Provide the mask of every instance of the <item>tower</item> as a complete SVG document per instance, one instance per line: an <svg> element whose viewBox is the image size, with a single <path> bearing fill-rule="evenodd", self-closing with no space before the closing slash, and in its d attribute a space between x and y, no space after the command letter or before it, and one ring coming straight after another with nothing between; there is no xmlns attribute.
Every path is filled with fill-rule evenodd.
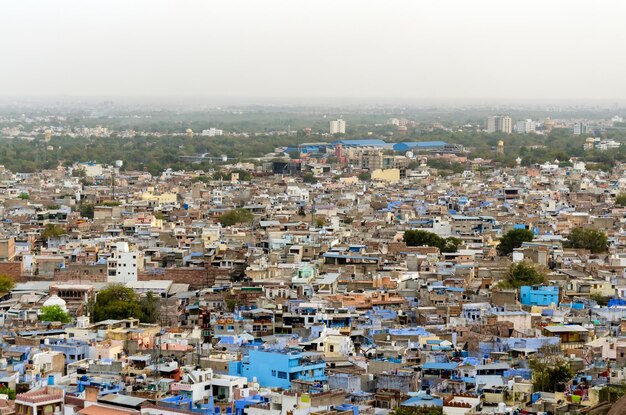
<svg viewBox="0 0 626 415"><path fill-rule="evenodd" d="M346 130L346 125L345 120L341 119L330 121L330 134L345 134Z"/></svg>
<svg viewBox="0 0 626 415"><path fill-rule="evenodd" d="M44 133L44 140L46 143L50 142L52 135L52 134L51 130L47 129Z"/></svg>
<svg viewBox="0 0 626 415"><path fill-rule="evenodd" d="M187 138L192 138L193 136L193 130L191 128L187 128L189 129L186 129L186 134Z"/></svg>
<svg viewBox="0 0 626 415"><path fill-rule="evenodd" d="M497 144L497 153L500 154L504 154L504 142L503 140L499 140Z"/></svg>

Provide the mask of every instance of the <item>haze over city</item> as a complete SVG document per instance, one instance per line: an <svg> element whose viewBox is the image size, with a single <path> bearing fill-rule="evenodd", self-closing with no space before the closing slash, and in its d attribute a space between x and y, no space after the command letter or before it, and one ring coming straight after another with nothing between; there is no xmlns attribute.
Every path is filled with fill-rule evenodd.
<svg viewBox="0 0 626 415"><path fill-rule="evenodd" d="M392 102L528 102L622 102L626 92L623 17L626 13L626 2L612 1L595 4L585 1L398 1L392 2L334 1L297 2L291 1L109 1L93 2L60 0L52 2L34 1L4 2L0 7L0 36L4 58L0 73L0 95L6 97L144 97L149 98L198 97L227 102L300 102L341 99L347 102Z"/></svg>
<svg viewBox="0 0 626 415"><path fill-rule="evenodd" d="M0 317L0 415L626 415L626 104L625 1L353 0L218 0L20 0L0 2Z"/></svg>

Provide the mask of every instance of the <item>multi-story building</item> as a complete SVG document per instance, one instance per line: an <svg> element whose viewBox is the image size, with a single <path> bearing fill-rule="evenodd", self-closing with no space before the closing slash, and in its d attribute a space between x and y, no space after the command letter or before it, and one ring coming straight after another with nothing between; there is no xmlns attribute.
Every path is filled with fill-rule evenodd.
<svg viewBox="0 0 626 415"><path fill-rule="evenodd" d="M548 306L552 304L558 305L559 301L559 286L539 286L524 286L520 287L520 300L523 305L536 306Z"/></svg>
<svg viewBox="0 0 626 415"><path fill-rule="evenodd" d="M223 135L223 130L214 128L213 127L208 129L202 130L201 135L204 136L210 137L221 136Z"/></svg>
<svg viewBox="0 0 626 415"><path fill-rule="evenodd" d="M107 261L108 273L108 282L119 283L125 283L133 281L137 281L138 270L143 268L140 252L130 250L128 243L124 242L118 242L112 247L111 254Z"/></svg>
<svg viewBox="0 0 626 415"><path fill-rule="evenodd" d="M587 134L588 132L588 127L586 123L580 122L578 122L574 124L573 130L573 134L576 135L580 135Z"/></svg>
<svg viewBox="0 0 626 415"><path fill-rule="evenodd" d="M498 115L494 116L489 116L487 120L487 132L491 133L498 132L503 132L509 134L512 132L513 123L511 117L506 115Z"/></svg>
<svg viewBox="0 0 626 415"><path fill-rule="evenodd" d="M245 356L240 365L233 365L230 369L230 374L244 376L250 381L256 378L258 383L262 386L290 389L292 381L296 380L305 381L323 381L326 379L325 370L326 364L319 353L281 352L251 350L248 356Z"/></svg>
<svg viewBox="0 0 626 415"><path fill-rule="evenodd" d="M15 237L7 237L0 240L0 261L12 261L15 256Z"/></svg>
<svg viewBox="0 0 626 415"><path fill-rule="evenodd" d="M345 120L341 119L336 119L338 120L334 120L330 121L330 134L345 134L346 130L346 125Z"/></svg>
<svg viewBox="0 0 626 415"><path fill-rule="evenodd" d="M526 120L521 120L517 121L514 128L517 133L526 134L535 131L536 127L536 122L530 119L524 119Z"/></svg>

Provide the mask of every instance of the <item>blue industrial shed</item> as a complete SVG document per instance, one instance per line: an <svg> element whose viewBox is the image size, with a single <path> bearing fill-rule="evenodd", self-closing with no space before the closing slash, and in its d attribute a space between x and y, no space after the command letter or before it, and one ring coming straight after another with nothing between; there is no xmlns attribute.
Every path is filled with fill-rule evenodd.
<svg viewBox="0 0 626 415"><path fill-rule="evenodd" d="M334 145L340 144L345 147L370 147L387 148L391 148L392 144L386 142L380 139L353 139L349 140L339 140L332 143Z"/></svg>
<svg viewBox="0 0 626 415"><path fill-rule="evenodd" d="M422 142L405 142L397 143L392 146L395 151L401 151L401 152L413 150L430 150L434 149L443 148L449 144L443 141L424 141Z"/></svg>

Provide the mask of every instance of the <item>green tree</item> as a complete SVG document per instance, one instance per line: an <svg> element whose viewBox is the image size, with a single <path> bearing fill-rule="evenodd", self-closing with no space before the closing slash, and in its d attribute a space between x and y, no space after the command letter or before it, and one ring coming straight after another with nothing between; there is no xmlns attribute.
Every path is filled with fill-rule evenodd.
<svg viewBox="0 0 626 415"><path fill-rule="evenodd" d="M237 305L237 301L233 298L229 298L225 300L226 306L226 307L229 312L234 312Z"/></svg>
<svg viewBox="0 0 626 415"><path fill-rule="evenodd" d="M94 204L90 203L81 203L80 208L80 215L85 218L92 219L94 218Z"/></svg>
<svg viewBox="0 0 626 415"><path fill-rule="evenodd" d="M560 384L564 385L572 378L573 374L569 363L563 358L559 356L550 355L543 358L534 358L529 361L529 366L532 370L533 386L535 391L540 391L553 393L557 390L557 386Z"/></svg>
<svg viewBox="0 0 626 415"><path fill-rule="evenodd" d="M19 193L21 194L17 197L20 199L24 200L28 200L30 197L28 193L24 192L23 193Z"/></svg>
<svg viewBox="0 0 626 415"><path fill-rule="evenodd" d="M525 229L514 229L507 232L500 240L500 242L497 248L498 254L504 256L509 254L513 252L513 250L522 246L523 242L530 242L533 240L534 236L533 232L529 230Z"/></svg>
<svg viewBox="0 0 626 415"><path fill-rule="evenodd" d="M601 306L608 306L608 304L611 298L609 297L604 296L599 293L595 293L590 295L590 299L591 299L595 301Z"/></svg>
<svg viewBox="0 0 626 415"><path fill-rule="evenodd" d="M568 236L567 240L564 244L565 248L584 249L588 250L592 253L600 253L608 251L608 240L607 236L604 232L594 229L574 228Z"/></svg>
<svg viewBox="0 0 626 415"><path fill-rule="evenodd" d="M72 170L72 177L86 178L86 172L85 168L81 167L80 167Z"/></svg>
<svg viewBox="0 0 626 415"><path fill-rule="evenodd" d="M39 318L41 321L52 322L56 322L67 323L71 321L70 315L66 312L58 305L52 305L50 306L45 306L41 307L39 314Z"/></svg>
<svg viewBox="0 0 626 415"><path fill-rule="evenodd" d="M65 234L65 229L59 225L53 224L47 224L44 230L42 231L41 236L44 241L49 239L52 238L57 238L64 234Z"/></svg>
<svg viewBox="0 0 626 415"><path fill-rule="evenodd" d="M626 193L621 193L617 195L615 201L616 205L618 205L622 207L625 207L626 205Z"/></svg>
<svg viewBox="0 0 626 415"><path fill-rule="evenodd" d="M505 276L504 280L503 280L497 285L502 288L518 288L522 286L529 286L543 284L545 283L545 274L537 269L529 263L524 262L520 262L511 265Z"/></svg>
<svg viewBox="0 0 626 415"><path fill-rule="evenodd" d="M150 290L146 295L141 298L141 309L143 317L143 322L152 324L157 323L159 318L160 302L160 297L155 295Z"/></svg>
<svg viewBox="0 0 626 415"><path fill-rule="evenodd" d="M360 181L367 181L371 180L371 173L367 172L362 172L357 176Z"/></svg>
<svg viewBox="0 0 626 415"><path fill-rule="evenodd" d="M305 183L307 183L312 184L317 183L317 179L315 177L312 173L307 173L302 176L304 184Z"/></svg>
<svg viewBox="0 0 626 415"><path fill-rule="evenodd" d="M113 284L98 292L95 302L92 307L93 316L95 322L110 319L124 319L134 317L143 321L144 316L142 312L140 300L132 289L120 284Z"/></svg>
<svg viewBox="0 0 626 415"><path fill-rule="evenodd" d="M0 293L7 293L11 291L15 285L13 277L10 276L5 274L0 274Z"/></svg>
<svg viewBox="0 0 626 415"><path fill-rule="evenodd" d="M446 253L450 253L457 252L458 246L462 243L461 239L453 237L448 237L443 240L443 244L440 247L441 252Z"/></svg>
<svg viewBox="0 0 626 415"><path fill-rule="evenodd" d="M15 400L16 396L16 392L14 389L10 389L10 388L6 386L2 386L1 388L0 386L0 394L3 394L8 396L9 400Z"/></svg>
<svg viewBox="0 0 626 415"><path fill-rule="evenodd" d="M443 238L431 232L420 230L406 230L403 235L403 239L407 246L430 246L439 248L440 251L444 253L456 252L458 247L462 241L458 238L451 237Z"/></svg>
<svg viewBox="0 0 626 415"><path fill-rule="evenodd" d="M223 226L232 226L238 224L249 223L253 221L254 217L252 213L248 210L244 209L234 209L226 212L221 215L218 219Z"/></svg>
<svg viewBox="0 0 626 415"><path fill-rule="evenodd" d="M434 233L421 230L406 230L403 235L403 239L407 246L433 246L438 247L441 243L442 238L435 234Z"/></svg>

